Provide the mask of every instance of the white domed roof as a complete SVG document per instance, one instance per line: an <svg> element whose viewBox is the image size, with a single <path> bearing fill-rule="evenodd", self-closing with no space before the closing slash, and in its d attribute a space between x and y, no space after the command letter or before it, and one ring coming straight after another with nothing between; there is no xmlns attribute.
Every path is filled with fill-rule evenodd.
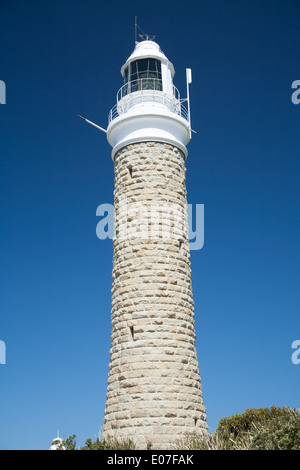
<svg viewBox="0 0 300 470"><path fill-rule="evenodd" d="M121 71L123 77L124 70L129 63L133 61L138 59L149 58L154 58L162 61L167 62L171 70L172 76L173 77L175 73L174 67L173 65L161 50L159 45L155 42L151 40L144 40L146 41L137 42L135 48L133 52L127 60L125 64L122 66Z"/></svg>

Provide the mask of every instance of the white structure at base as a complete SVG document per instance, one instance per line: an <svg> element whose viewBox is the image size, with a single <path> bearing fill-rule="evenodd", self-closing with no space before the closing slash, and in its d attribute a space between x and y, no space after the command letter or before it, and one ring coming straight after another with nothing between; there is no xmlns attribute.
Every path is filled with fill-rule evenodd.
<svg viewBox="0 0 300 470"><path fill-rule="evenodd" d="M54 439L53 439L51 447L50 446L49 450L66 450L66 449L63 445L62 447L63 439L59 437L59 430L57 433L57 437Z"/></svg>
<svg viewBox="0 0 300 470"><path fill-rule="evenodd" d="M190 140L191 134L189 106L188 98L180 100L180 93L173 84L173 78L175 73L173 65L160 49L158 44L150 40L146 40L136 44L134 51L121 68L124 84L117 93L117 103L110 112L107 133L107 140L113 148L112 153L112 159L119 149L131 143L150 141L169 143L177 147L187 156L186 146ZM187 102L188 107L183 106L183 102Z"/></svg>

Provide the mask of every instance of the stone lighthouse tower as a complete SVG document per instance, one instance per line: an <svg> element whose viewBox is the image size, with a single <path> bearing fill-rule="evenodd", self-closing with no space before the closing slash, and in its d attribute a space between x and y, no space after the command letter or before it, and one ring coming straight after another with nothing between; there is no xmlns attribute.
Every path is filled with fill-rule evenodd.
<svg viewBox="0 0 300 470"><path fill-rule="evenodd" d="M179 92L173 84L174 68L155 41L146 39L136 43L135 49L121 69L124 84L117 93L117 102L110 112L107 138L112 148L115 176L114 205L115 209L115 233L113 243L112 303L111 322L112 328L107 397L103 430L104 439L110 436L131 438L139 448L145 448L149 441L157 448L168 448L187 433L207 431L206 414L202 399L201 383L195 346L194 314L187 219L187 206L185 181L187 146L191 136L188 99L181 100ZM191 81L189 68L186 80ZM187 108L182 104L187 101Z"/></svg>

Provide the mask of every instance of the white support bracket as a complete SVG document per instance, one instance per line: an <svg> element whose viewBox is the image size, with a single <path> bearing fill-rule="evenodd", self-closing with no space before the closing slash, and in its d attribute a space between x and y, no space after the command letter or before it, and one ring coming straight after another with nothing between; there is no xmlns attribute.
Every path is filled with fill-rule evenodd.
<svg viewBox="0 0 300 470"><path fill-rule="evenodd" d="M99 126L85 118L79 115L77 116L79 117L88 123L92 125L100 130L105 133L108 133L106 132L108 131L103 128Z"/></svg>

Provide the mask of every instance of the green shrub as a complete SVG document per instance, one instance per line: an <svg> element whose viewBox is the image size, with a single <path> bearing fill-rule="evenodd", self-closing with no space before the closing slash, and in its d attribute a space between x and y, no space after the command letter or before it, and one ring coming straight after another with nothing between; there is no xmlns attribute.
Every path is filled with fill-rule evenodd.
<svg viewBox="0 0 300 470"><path fill-rule="evenodd" d="M238 436L242 433L253 431L254 427L259 424L260 425L266 425L275 419L282 417L287 415L289 408L287 407L282 408L274 406L269 407L271 408L246 409L242 414L237 414L220 420L218 425L217 432L226 435L226 434L235 436L234 437Z"/></svg>
<svg viewBox="0 0 300 470"><path fill-rule="evenodd" d="M90 439L89 439L85 442L85 446L80 449L81 450L135 450L135 446L133 442L129 439L116 439L118 438L101 439L97 438L94 442Z"/></svg>
<svg viewBox="0 0 300 470"><path fill-rule="evenodd" d="M293 410L288 407L281 408L273 406L270 408L248 409L243 413L221 419L216 431L202 436L194 434L190 435L186 435L184 439L177 443L176 449L189 450L300 450L300 410Z"/></svg>
<svg viewBox="0 0 300 470"><path fill-rule="evenodd" d="M250 450L300 450L300 414L299 410L293 410L287 409L283 415L275 417L263 427L261 426L253 438L251 443Z"/></svg>
<svg viewBox="0 0 300 470"><path fill-rule="evenodd" d="M133 442L129 439L119 439L115 438L103 439L95 438L97 440L87 439L84 446L77 449L76 446L76 435L68 437L62 444L62 446L65 446L66 450L135 450L135 446Z"/></svg>

